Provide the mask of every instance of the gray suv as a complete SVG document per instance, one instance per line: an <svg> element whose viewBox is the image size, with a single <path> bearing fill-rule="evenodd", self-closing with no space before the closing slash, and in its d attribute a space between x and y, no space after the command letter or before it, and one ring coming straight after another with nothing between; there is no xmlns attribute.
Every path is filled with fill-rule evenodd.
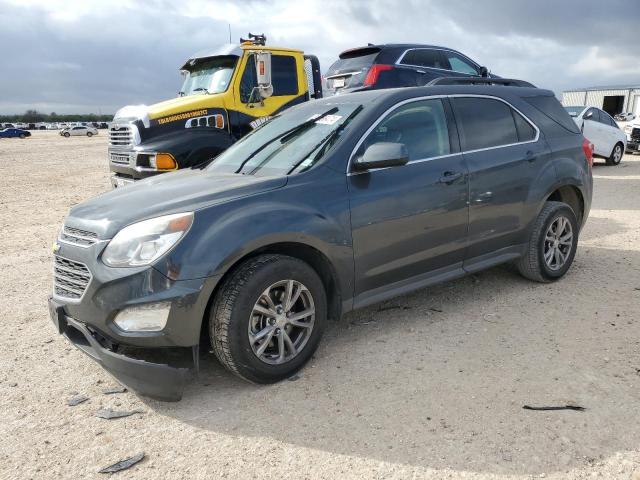
<svg viewBox="0 0 640 480"><path fill-rule="evenodd" d="M201 346L210 343L217 358L229 371L253 383L271 383L288 377L307 362L318 346L329 319L339 319L344 313L421 288L511 261L526 278L547 283L563 277L574 259L580 230L588 215L592 198L591 147L550 90L505 85L446 85L362 92L305 103L280 114L232 146L207 166L154 177L105 194L74 207L66 219L55 248L53 294L48 305L57 331L112 373L118 380L140 393L164 400L180 400L187 376L198 367Z"/></svg>

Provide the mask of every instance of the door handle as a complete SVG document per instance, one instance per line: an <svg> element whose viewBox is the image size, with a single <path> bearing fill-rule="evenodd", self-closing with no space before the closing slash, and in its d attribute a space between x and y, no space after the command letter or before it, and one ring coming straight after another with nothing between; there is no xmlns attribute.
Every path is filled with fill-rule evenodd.
<svg viewBox="0 0 640 480"><path fill-rule="evenodd" d="M460 172L454 172L448 171L443 173L438 182L439 183L449 185L451 184L462 177L464 175Z"/></svg>

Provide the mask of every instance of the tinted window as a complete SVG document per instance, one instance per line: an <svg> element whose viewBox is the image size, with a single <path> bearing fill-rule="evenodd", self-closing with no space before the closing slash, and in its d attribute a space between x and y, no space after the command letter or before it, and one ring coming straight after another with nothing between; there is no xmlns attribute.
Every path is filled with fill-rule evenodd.
<svg viewBox="0 0 640 480"><path fill-rule="evenodd" d="M617 126L609 114L603 111L600 111L600 122L606 125L611 126Z"/></svg>
<svg viewBox="0 0 640 480"><path fill-rule="evenodd" d="M448 61L451 70L458 72L476 75L478 74L476 67L468 60L461 56L453 52L444 51L443 54Z"/></svg>
<svg viewBox="0 0 640 480"><path fill-rule="evenodd" d="M329 90L334 90L337 88L350 88L362 86L369 70L379 53L380 48L365 48L341 53L340 59L333 63L329 68L326 74L326 85Z"/></svg>
<svg viewBox="0 0 640 480"><path fill-rule="evenodd" d="M514 110L512 108L512 113L516 126L519 141L522 142L534 140L536 135L536 132L534 128L524 117Z"/></svg>
<svg viewBox="0 0 640 480"><path fill-rule="evenodd" d="M413 102L399 107L387 116L367 137L358 150L357 156L363 155L366 149L371 145L381 142L403 143L407 147L410 161L435 157L451 153L448 130L445 112L441 101L435 99Z"/></svg>
<svg viewBox="0 0 640 480"><path fill-rule="evenodd" d="M538 96L534 97L522 98L553 121L567 130L574 133L581 133L575 122L572 119L556 98L552 96Z"/></svg>
<svg viewBox="0 0 640 480"><path fill-rule="evenodd" d="M296 64L295 58L292 56L278 55L272 55L271 59L272 69L272 82L274 90L273 94L274 96L297 95L298 91L298 84Z"/></svg>
<svg viewBox="0 0 640 480"><path fill-rule="evenodd" d="M462 149L467 151L512 144L518 142L518 135L511 109L508 105L495 99L479 98L453 98L457 117L461 132Z"/></svg>
<svg viewBox="0 0 640 480"><path fill-rule="evenodd" d="M276 55L272 55L271 59L272 73L273 96L294 95L298 94L297 72L295 58L291 56ZM253 89L257 87L257 76L255 64L255 58L252 54L247 60L240 84L240 100L244 103L248 103ZM259 98L256 92L252 101L257 101Z"/></svg>
<svg viewBox="0 0 640 480"><path fill-rule="evenodd" d="M416 49L414 50L409 50L402 59L401 64L407 65L420 66L443 69L448 69L448 66L445 62L444 58L439 50L421 49Z"/></svg>

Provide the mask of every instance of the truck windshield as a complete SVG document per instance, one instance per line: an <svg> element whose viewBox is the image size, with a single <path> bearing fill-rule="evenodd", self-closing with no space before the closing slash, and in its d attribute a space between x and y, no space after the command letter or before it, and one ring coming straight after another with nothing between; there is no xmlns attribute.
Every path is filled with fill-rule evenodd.
<svg viewBox="0 0 640 480"><path fill-rule="evenodd" d="M206 94L214 94L221 93L227 90L238 59L236 56L219 56L199 61L188 70L180 93L181 95Z"/></svg>
<svg viewBox="0 0 640 480"><path fill-rule="evenodd" d="M314 103L302 105L272 119L255 130L236 143L220 155L206 168L211 171L261 176L276 176L302 172L311 168L319 162L331 148L344 130L362 109L360 105L355 103L329 104L324 103L320 105Z"/></svg>

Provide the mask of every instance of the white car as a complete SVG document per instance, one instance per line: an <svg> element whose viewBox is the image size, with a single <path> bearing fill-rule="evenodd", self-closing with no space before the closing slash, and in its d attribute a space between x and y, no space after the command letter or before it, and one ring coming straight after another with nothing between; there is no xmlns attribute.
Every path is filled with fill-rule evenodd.
<svg viewBox="0 0 640 480"><path fill-rule="evenodd" d="M635 114L634 114L630 112L623 112L625 113L620 113L614 116L614 120L618 121L619 122L628 122L633 120L636 118Z"/></svg>
<svg viewBox="0 0 640 480"><path fill-rule="evenodd" d="M567 106L565 109L581 129L585 138L589 140L594 146L594 155L600 157L605 158L607 165L618 165L621 161L626 149L627 141L627 137L610 115L602 110L594 107L576 106Z"/></svg>
<svg viewBox="0 0 640 480"><path fill-rule="evenodd" d="M85 136L90 137L94 135L98 135L98 131L96 128L84 126L74 126L72 127L64 128L59 132L62 136L66 137L75 136Z"/></svg>

